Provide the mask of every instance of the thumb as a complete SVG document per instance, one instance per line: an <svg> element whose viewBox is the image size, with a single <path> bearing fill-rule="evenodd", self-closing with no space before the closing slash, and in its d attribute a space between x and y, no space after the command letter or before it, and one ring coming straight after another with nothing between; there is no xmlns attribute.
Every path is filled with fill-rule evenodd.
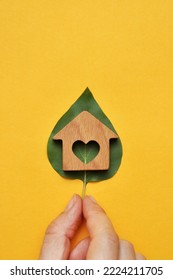
<svg viewBox="0 0 173 280"><path fill-rule="evenodd" d="M87 226L90 236L91 239L86 258L89 259L95 259L97 260L102 259L106 259L113 260L118 259L119 245L119 240L111 222L104 211L97 203L94 198L90 196L86 196L83 201L83 213L86 220Z"/></svg>

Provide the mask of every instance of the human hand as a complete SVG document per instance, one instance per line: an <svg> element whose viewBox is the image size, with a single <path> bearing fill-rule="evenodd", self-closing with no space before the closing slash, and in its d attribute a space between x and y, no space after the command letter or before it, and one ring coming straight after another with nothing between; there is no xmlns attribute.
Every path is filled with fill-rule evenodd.
<svg viewBox="0 0 173 280"><path fill-rule="evenodd" d="M104 259L111 260L142 260L146 258L143 255L136 253L132 244L124 240L119 240L117 233L115 231L111 222L102 208L98 204L93 197L87 196L82 200L79 195L74 195L63 212L48 226L45 236L40 256L41 260L89 260L93 259L98 260ZM90 236L80 241L70 253L70 248L71 242L77 230L81 224L83 215L85 218L89 235Z"/></svg>

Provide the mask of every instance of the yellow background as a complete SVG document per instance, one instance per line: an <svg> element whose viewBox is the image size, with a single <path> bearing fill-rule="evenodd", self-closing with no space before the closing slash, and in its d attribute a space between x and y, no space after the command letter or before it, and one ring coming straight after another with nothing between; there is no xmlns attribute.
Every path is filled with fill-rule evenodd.
<svg viewBox="0 0 173 280"><path fill-rule="evenodd" d="M109 215L120 237L131 241L137 250L145 254L148 259L173 259L173 173L173 132L172 119L173 97L173 6L172 0L119 0L115 1L103 0L74 1L70 0L32 0L28 1L18 0L1 0L0 5L0 131L0 165L1 169L0 182L0 259L37 259L46 227L55 216L61 212L73 193L81 194L82 182L78 180L66 180L59 176L49 164L46 153L47 141L51 131L58 120L76 100L88 85L99 104L118 132L122 141L124 153L122 164L117 174L109 180L87 185L87 194L93 195ZM87 234L84 227L78 234L75 242Z"/></svg>

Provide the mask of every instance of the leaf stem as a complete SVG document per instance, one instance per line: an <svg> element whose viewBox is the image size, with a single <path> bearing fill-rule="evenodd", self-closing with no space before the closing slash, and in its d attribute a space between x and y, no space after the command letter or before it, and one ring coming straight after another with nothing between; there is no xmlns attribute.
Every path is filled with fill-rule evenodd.
<svg viewBox="0 0 173 280"><path fill-rule="evenodd" d="M86 190L87 181L86 183L86 171L84 171L84 178L83 183L82 194L82 198L86 197L85 196Z"/></svg>
<svg viewBox="0 0 173 280"><path fill-rule="evenodd" d="M86 190L86 183L87 185L86 178L86 169L84 172L83 186L82 193L82 200L85 196ZM87 154L86 146L85 144L84 155L85 155L84 158L84 162L86 165L87 161L87 158L86 160Z"/></svg>

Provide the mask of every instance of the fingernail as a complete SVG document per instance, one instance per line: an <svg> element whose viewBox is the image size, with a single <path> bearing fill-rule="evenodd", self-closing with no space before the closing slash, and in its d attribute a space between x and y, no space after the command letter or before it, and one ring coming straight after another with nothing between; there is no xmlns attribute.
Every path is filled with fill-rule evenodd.
<svg viewBox="0 0 173 280"><path fill-rule="evenodd" d="M71 199L67 205L65 209L65 211L69 211L74 205L76 201L76 195L74 194Z"/></svg>
<svg viewBox="0 0 173 280"><path fill-rule="evenodd" d="M89 195L88 196L88 197L92 202L97 203L97 202L93 196Z"/></svg>

